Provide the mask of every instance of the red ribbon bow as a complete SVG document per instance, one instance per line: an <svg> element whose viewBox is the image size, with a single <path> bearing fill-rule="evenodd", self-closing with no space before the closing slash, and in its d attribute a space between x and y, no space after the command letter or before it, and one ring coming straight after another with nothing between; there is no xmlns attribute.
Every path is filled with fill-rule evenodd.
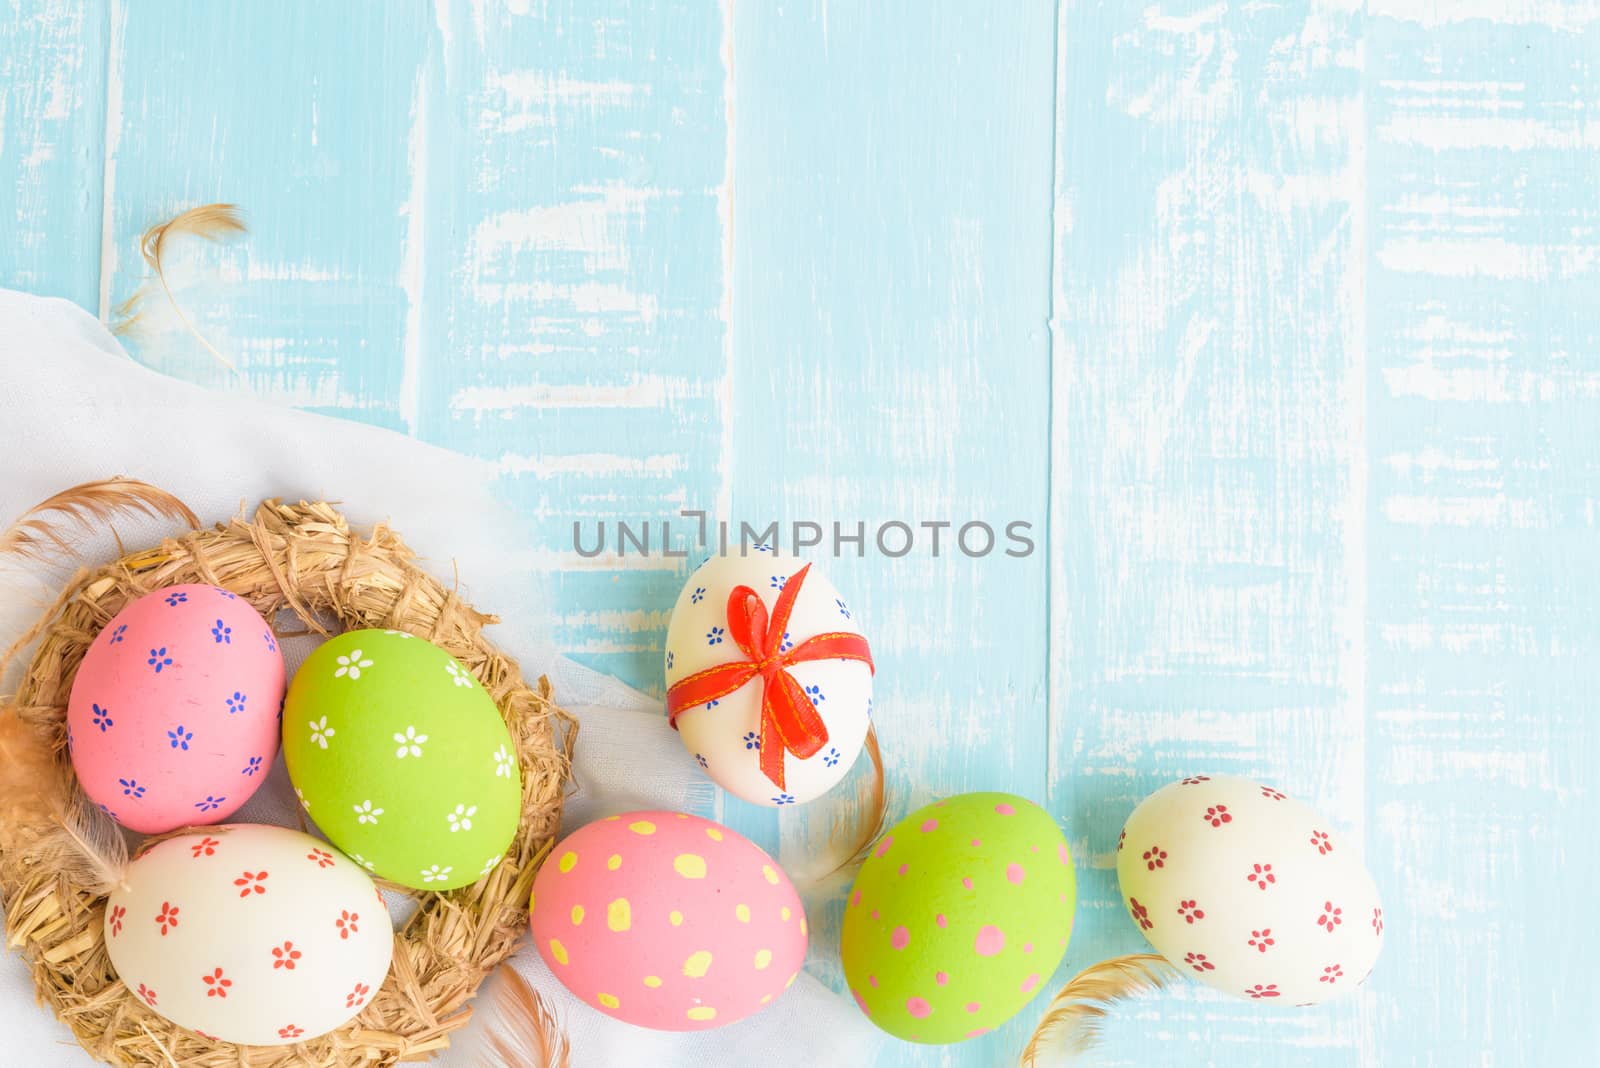
<svg viewBox="0 0 1600 1068"><path fill-rule="evenodd" d="M803 760L817 753L829 738L826 726L802 687L786 669L797 663L829 659L858 660L874 670L869 647L864 636L850 632L830 632L816 635L782 653L781 646L791 613L810 565L805 565L784 583L770 621L763 601L753 588L741 585L731 591L727 605L728 630L732 638L749 659L712 667L684 678L669 688L666 704L673 727L680 712L729 695L759 675L762 681L762 694L759 747L761 771L781 790L785 788L784 753L788 752Z"/></svg>

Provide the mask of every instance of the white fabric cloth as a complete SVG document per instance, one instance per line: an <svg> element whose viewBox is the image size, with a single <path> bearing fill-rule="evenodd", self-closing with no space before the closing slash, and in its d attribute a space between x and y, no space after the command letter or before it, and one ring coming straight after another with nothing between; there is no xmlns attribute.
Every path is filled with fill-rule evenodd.
<svg viewBox="0 0 1600 1068"><path fill-rule="evenodd" d="M139 478L174 492L208 524L269 498L333 500L358 527L387 519L438 576L448 581L458 566L463 596L504 619L491 636L520 660L526 675L549 674L560 700L582 720L575 773L580 789L565 809L566 832L605 814L641 807L704 811L711 789L677 742L654 699L556 654L536 623L546 613L530 568L518 566L519 547L526 544L513 517L494 501L488 466L381 429L295 411L165 378L133 362L100 323L70 303L0 289L0 530L36 503L69 486L118 474ZM876 1063L877 1033L847 1001L807 975L757 1017L718 1030L687 1035L656 1033L618 1023L572 997L554 980L531 945L523 945L514 963L553 1007L571 1038L575 1066L799 1066ZM0 1010L8 1024L5 1062L50 1067L93 1063L64 1027L35 1002L30 979L17 953L0 953ZM10 642L42 611L77 562L98 564L116 553L108 537L79 545L80 559L56 571L0 559L0 648ZM280 759L267 783L235 819L288 823L294 800ZM485 1063L475 1050L482 1014L435 1063L464 1066ZM173 529L169 522L127 519L115 524L125 545L151 543ZM304 639L287 647L292 671L313 645ZM15 670L0 692L14 689Z"/></svg>

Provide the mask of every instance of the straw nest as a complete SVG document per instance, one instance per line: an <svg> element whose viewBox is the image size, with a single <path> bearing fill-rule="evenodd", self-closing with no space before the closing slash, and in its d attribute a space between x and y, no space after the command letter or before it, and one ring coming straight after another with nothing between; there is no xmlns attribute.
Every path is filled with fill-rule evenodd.
<svg viewBox="0 0 1600 1068"><path fill-rule="evenodd" d="M413 564L414 555L394 532L380 524L367 538L354 534L338 511L326 503L288 505L268 500L250 517L187 533L93 571L80 571L18 647L40 640L2 719L12 731L4 757L11 766L26 761L15 736L37 749L39 790L29 804L0 803L0 897L6 909L6 939L29 960L38 994L92 1054L112 1064L185 1066L380 1065L425 1058L468 1021L479 984L512 951L526 924L529 893L536 870L553 843L567 780L575 722L551 701L546 679L530 687L514 662L484 639L481 628L494 621ZM66 755L66 710L75 672L95 634L126 604L152 589L183 582L214 583L249 601L269 621L288 608L309 632L328 634L331 626L397 628L426 637L466 664L496 701L516 743L523 775L522 817L517 838L503 863L473 886L441 894L382 885L415 898L417 910L396 933L392 969L382 988L359 1016L334 1033L288 1047L244 1047L206 1039L161 1019L126 989L112 969L102 938L103 886L91 865L62 860L86 840L120 843L118 834L76 786Z"/></svg>

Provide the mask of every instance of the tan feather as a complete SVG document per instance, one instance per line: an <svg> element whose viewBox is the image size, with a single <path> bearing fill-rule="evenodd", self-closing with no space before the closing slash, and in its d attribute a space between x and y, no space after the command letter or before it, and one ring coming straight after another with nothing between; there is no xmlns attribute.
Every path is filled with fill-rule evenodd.
<svg viewBox="0 0 1600 1068"><path fill-rule="evenodd" d="M247 231L240 209L234 204L213 203L189 209L167 221L150 228L142 236L139 249L145 261L152 270L174 311L187 330L220 362L231 370L238 370L193 324L173 295L164 273L163 254L170 239L186 235L217 241ZM139 320L147 293L145 284L116 309L122 319L113 329L120 334L129 332Z"/></svg>
<svg viewBox="0 0 1600 1068"><path fill-rule="evenodd" d="M485 1022L484 1041L493 1068L570 1068L570 1049L567 1037L555 1015L544 1000L512 966L504 965L499 970L491 995L491 1010Z"/></svg>
<svg viewBox="0 0 1600 1068"><path fill-rule="evenodd" d="M20 853L32 866L59 873L75 884L102 895L123 884L128 858L126 842L115 822L77 793L65 767L54 756L49 741L11 705L0 710L0 850Z"/></svg>
<svg viewBox="0 0 1600 1068"><path fill-rule="evenodd" d="M1080 972L1054 997L1026 1046L1021 1058L1022 1068L1036 1068L1042 1056L1055 1052L1063 1063L1092 1049L1100 1039L1104 1023L1114 1003L1162 988L1181 977L1179 969L1158 954L1135 954L1104 960Z"/></svg>
<svg viewBox="0 0 1600 1068"><path fill-rule="evenodd" d="M830 831L830 840L846 842L848 850L838 862L817 881L851 869L864 861L872 844L882 835L887 814L887 801L883 760L874 725L870 725L864 746L871 763L871 772L856 784L856 803L834 817Z"/></svg>
<svg viewBox="0 0 1600 1068"><path fill-rule="evenodd" d="M76 527L82 532L94 532L97 524L108 524L118 513L137 513L153 517L166 517L183 522L192 530L201 526L198 517L180 500L164 490L145 482L118 477L78 485L63 491L36 505L0 534L0 555L13 554L42 561L52 552L66 554L72 552L72 543L65 532L68 527Z"/></svg>

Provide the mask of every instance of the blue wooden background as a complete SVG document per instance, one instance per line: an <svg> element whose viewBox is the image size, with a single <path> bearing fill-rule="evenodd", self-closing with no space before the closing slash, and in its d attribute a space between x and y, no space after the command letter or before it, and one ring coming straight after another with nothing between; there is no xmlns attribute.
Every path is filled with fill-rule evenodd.
<svg viewBox="0 0 1600 1068"><path fill-rule="evenodd" d="M171 374L391 428L497 462L506 498L534 523L526 566L546 576L558 639L577 658L658 693L660 645L681 562L571 552L571 522L669 520L685 507L752 522L1030 521L1040 548L1029 558L849 555L827 566L868 622L879 659L878 717L897 811L937 794L1003 786L1040 799L1068 826L1082 873L1079 927L1061 974L1139 945L1104 857L1137 799L1180 774L1222 769L1278 782L1357 830L1386 899L1387 954L1359 996L1313 1011L1267 1012L1189 986L1120 1013L1099 1064L1556 1065L1591 1063L1596 1045L1594 897L1600 574L1600 5L1592 0L1323 0L1311 4L615 0L401 3L0 0L0 284L68 297L105 317L145 279L137 235L180 208L223 199L248 208L248 240L173 249L172 284L202 330L241 370L226 372L157 305L129 346L137 359ZM726 800L720 815L798 864L826 831L829 802L779 817ZM1044 998L1007 1029L951 1050L895 1046L904 1065L989 1065L1015 1057ZM837 981L825 950L811 967Z"/></svg>

